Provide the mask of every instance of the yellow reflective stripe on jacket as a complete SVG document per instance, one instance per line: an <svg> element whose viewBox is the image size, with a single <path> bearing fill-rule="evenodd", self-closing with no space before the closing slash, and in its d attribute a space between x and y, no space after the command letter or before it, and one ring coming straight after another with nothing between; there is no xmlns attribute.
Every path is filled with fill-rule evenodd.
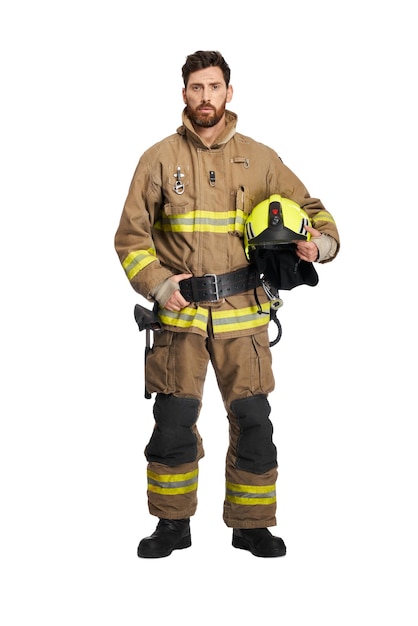
<svg viewBox="0 0 418 626"><path fill-rule="evenodd" d="M190 307L186 307L177 312L168 310L163 308L159 310L159 316L162 323L171 326L182 328L187 328L196 327L206 332L209 312L208 310L198 306L197 308Z"/></svg>
<svg viewBox="0 0 418 626"><path fill-rule="evenodd" d="M157 493L164 495L176 495L188 493L197 490L198 478L198 469L182 474L158 474L149 470L147 472L148 486L148 490Z"/></svg>
<svg viewBox="0 0 418 626"><path fill-rule="evenodd" d="M243 505L268 505L276 502L276 494L275 485L258 486L250 485L240 485L227 482L226 487L226 500L231 503Z"/></svg>
<svg viewBox="0 0 418 626"><path fill-rule="evenodd" d="M128 278L131 279L140 271L146 267L149 264L157 260L156 255L156 250L151 248L147 250L139 250L130 252L124 260L122 264Z"/></svg>
<svg viewBox="0 0 418 626"><path fill-rule="evenodd" d="M261 304L262 312L261 314L258 305L231 310L212 311L213 333L216 334L257 328L268 324L270 320L270 302ZM161 322L165 325L186 329L195 327L203 331L207 331L207 326L209 314L208 309L198 306L197 308L191 307L186 307L180 311L175 312L164 309L159 309L159 315Z"/></svg>
<svg viewBox="0 0 418 626"><path fill-rule="evenodd" d="M262 313L257 305L233 310L213 311L212 316L214 333L220 333L259 327L268 324L270 320L270 302L261 303Z"/></svg>
<svg viewBox="0 0 418 626"><path fill-rule="evenodd" d="M155 223L155 228L163 231L180 232L202 232L225 233L235 231L243 234L246 217L243 211L239 210L229 211L214 211L194 210L183 214L163 215L162 218Z"/></svg>

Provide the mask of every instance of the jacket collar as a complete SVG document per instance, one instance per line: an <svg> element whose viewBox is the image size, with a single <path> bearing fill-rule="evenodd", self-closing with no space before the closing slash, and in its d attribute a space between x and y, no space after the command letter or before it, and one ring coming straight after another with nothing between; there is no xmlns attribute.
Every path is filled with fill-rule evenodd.
<svg viewBox="0 0 418 626"><path fill-rule="evenodd" d="M226 126L221 133L216 139L215 143L210 146L207 146L196 133L189 119L186 115L184 109L182 113L182 125L177 129L177 133L185 136L198 146L206 149L210 148L211 149L219 148L230 140L236 132L236 127L238 119L236 114L228 110L225 111Z"/></svg>

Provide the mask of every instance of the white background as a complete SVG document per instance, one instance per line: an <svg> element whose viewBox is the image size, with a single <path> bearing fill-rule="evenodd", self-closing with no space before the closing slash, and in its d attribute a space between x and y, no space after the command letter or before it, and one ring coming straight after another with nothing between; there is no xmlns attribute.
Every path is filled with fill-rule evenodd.
<svg viewBox="0 0 418 626"><path fill-rule="evenodd" d="M1 89L1 448L0 617L3 625L136 625L144 623L186 625L197 621L331 626L383 624L417 626L417 581L416 298L416 27L412 3L362 0L346 3L300 0L256 3L105 1L15 1L3 2L0 14ZM231 66L234 96L229 108L239 114L238 130L271 146L336 217L341 236L341 253L333 263L318 267L320 282L316 289L302 287L286 294L280 314L284 337L273 350L277 388L271 399L276 442L279 452L278 529L289 547L285 559L260 559L231 547L231 533L222 520L227 424L212 373L208 377L200 425L206 450L200 473L198 514L192 519L193 547L162 560L138 560L137 541L154 530L155 520L147 514L144 448L152 428L152 403L143 396L143 336L138 333L132 314L138 296L131 290L113 248L113 238L134 168L142 151L178 128L182 108L181 71L186 55L198 49L220 49Z"/></svg>

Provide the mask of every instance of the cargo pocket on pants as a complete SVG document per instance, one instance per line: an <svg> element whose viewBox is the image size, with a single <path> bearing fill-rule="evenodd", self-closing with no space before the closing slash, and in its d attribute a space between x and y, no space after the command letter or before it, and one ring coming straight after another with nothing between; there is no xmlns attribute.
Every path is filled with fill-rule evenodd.
<svg viewBox="0 0 418 626"><path fill-rule="evenodd" d="M169 331L154 332L154 341L152 349L147 356L145 368L145 377L147 390L151 393L159 393L168 394L172 393L172 382L170 379L170 372L172 372L170 365L170 355L173 338L173 333Z"/></svg>
<svg viewBox="0 0 418 626"><path fill-rule="evenodd" d="M256 394L258 393L267 394L273 391L275 384L272 368L272 357L269 344L269 338L268 331L264 331L252 336L252 341L254 349L254 353L252 357L251 370L252 393Z"/></svg>

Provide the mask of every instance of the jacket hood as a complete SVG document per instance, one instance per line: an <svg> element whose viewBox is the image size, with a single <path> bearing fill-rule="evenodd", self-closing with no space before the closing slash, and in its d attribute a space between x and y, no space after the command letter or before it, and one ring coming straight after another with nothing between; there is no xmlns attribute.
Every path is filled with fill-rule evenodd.
<svg viewBox="0 0 418 626"><path fill-rule="evenodd" d="M233 137L236 132L236 129L238 118L236 114L226 109L225 114L225 121L226 123L225 127L216 139L215 143L210 146L210 148L218 148L225 144ZM182 125L177 130L178 135L186 135L194 144L207 149L208 147L201 139L195 131L189 118L186 116L186 107L182 113Z"/></svg>

